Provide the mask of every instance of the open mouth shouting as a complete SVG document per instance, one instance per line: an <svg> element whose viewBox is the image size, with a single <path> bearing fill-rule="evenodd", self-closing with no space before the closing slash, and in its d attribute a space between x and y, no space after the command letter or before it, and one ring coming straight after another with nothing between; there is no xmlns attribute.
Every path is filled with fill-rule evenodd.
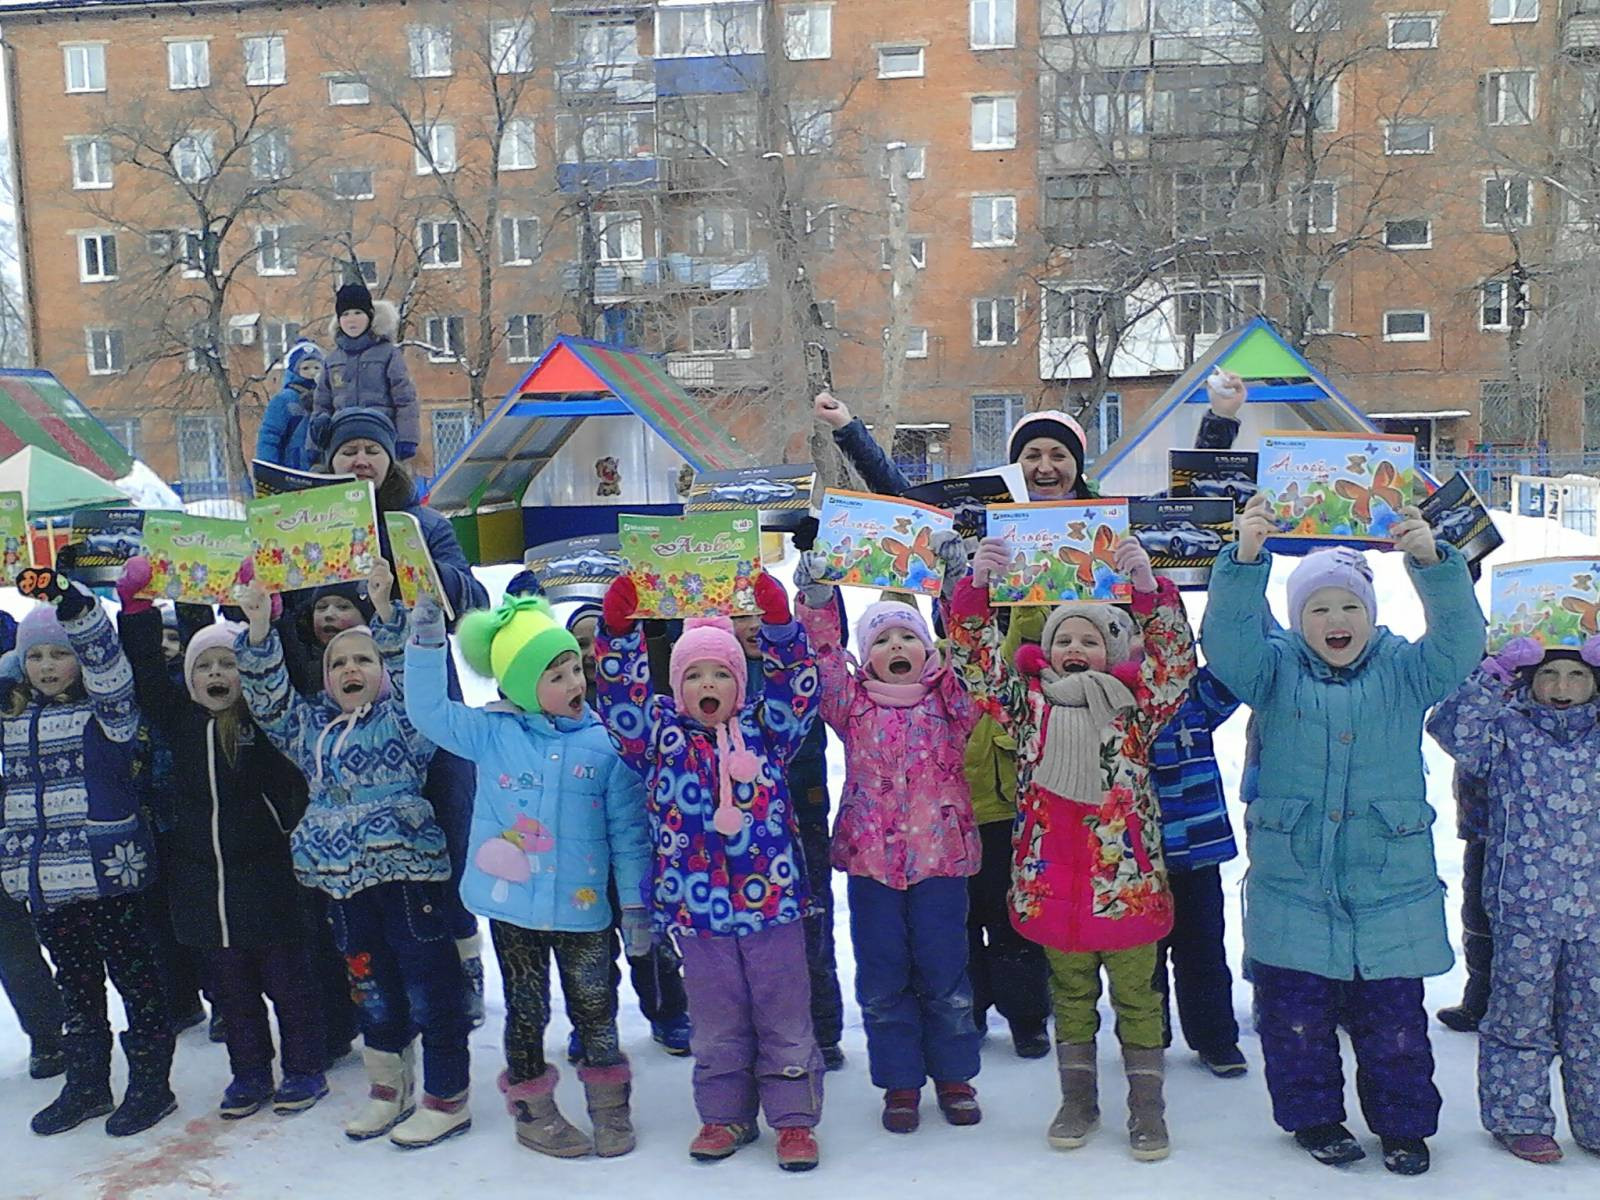
<svg viewBox="0 0 1600 1200"><path fill-rule="evenodd" d="M903 656L894 656L886 666L890 675L901 678L907 677L912 673L913 665L909 659Z"/></svg>
<svg viewBox="0 0 1600 1200"><path fill-rule="evenodd" d="M701 717L710 719L720 711L722 701L718 698L713 696L702 696L696 706Z"/></svg>
<svg viewBox="0 0 1600 1200"><path fill-rule="evenodd" d="M214 681L206 686L205 691L206 695L212 699L221 700L229 698L232 690L229 684Z"/></svg>
<svg viewBox="0 0 1600 1200"><path fill-rule="evenodd" d="M1325 644L1334 651L1343 651L1349 648L1353 640L1353 635L1347 632L1330 632L1325 637Z"/></svg>

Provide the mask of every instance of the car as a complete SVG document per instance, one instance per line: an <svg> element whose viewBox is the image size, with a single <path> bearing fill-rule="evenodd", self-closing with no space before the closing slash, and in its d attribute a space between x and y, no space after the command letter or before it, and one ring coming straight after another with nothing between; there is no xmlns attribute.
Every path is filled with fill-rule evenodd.
<svg viewBox="0 0 1600 1200"><path fill-rule="evenodd" d="M713 487L707 496L709 500L753 505L770 504L795 498L799 493L793 485L785 482L766 480L752 480L747 482L724 484Z"/></svg>
<svg viewBox="0 0 1600 1200"><path fill-rule="evenodd" d="M143 553L143 546L138 539L114 533L90 533L85 539L82 553L103 555L124 560Z"/></svg>
<svg viewBox="0 0 1600 1200"><path fill-rule="evenodd" d="M1441 512L1431 524L1435 537L1454 544L1467 536L1480 519L1479 511L1469 508L1448 508Z"/></svg>
<svg viewBox="0 0 1600 1200"><path fill-rule="evenodd" d="M1222 535L1212 529L1199 527L1185 520L1174 520L1157 527L1142 528L1135 531L1136 538L1147 552L1183 559L1203 557L1216 554L1222 548L1224 541Z"/></svg>
<svg viewBox="0 0 1600 1200"><path fill-rule="evenodd" d="M1202 476L1191 479L1188 486L1193 495L1214 498L1225 497L1234 500L1236 504L1241 504L1255 495L1258 489L1256 481L1245 471L1225 470L1209 476Z"/></svg>
<svg viewBox="0 0 1600 1200"><path fill-rule="evenodd" d="M587 551L575 556L550 560L535 572L541 579L571 575L584 576L615 576L625 571L625 565L619 556L600 552Z"/></svg>

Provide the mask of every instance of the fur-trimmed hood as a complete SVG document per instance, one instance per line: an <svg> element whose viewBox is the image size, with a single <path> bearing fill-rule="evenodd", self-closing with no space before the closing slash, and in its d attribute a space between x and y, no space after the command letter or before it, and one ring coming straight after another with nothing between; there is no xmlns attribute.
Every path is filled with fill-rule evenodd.
<svg viewBox="0 0 1600 1200"><path fill-rule="evenodd" d="M374 301L374 310L370 328L377 337L391 341L395 340L399 326L399 308L391 301L379 299ZM328 335L335 346L340 333L336 314L329 320Z"/></svg>

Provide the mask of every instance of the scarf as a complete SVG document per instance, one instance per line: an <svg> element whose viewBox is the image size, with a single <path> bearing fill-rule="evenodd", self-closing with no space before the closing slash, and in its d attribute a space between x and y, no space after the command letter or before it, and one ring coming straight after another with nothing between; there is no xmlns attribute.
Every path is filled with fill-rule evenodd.
<svg viewBox="0 0 1600 1200"><path fill-rule="evenodd" d="M917 681L910 683L896 683L880 680L863 670L860 678L865 692L873 704L884 707L899 708L915 707L932 691L945 668L938 650L929 653L920 677Z"/></svg>
<svg viewBox="0 0 1600 1200"><path fill-rule="evenodd" d="M1098 804L1101 798L1103 777L1101 759L1103 730L1121 712L1134 707L1135 699L1128 687L1111 674L1091 670L1064 675L1046 667L1041 674L1043 695L1049 700L1038 759L1032 775L1033 781L1057 795L1084 803Z"/></svg>

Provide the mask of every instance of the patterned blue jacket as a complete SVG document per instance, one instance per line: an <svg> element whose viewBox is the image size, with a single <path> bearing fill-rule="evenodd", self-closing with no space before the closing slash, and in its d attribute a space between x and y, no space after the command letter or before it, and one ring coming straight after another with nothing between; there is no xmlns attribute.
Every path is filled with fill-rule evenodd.
<svg viewBox="0 0 1600 1200"><path fill-rule="evenodd" d="M1184 871L1212 866L1235 858L1238 852L1226 805L1226 799L1214 752L1212 733L1239 707L1239 701L1203 666L1193 678L1181 711L1158 735L1152 748L1152 768L1163 820L1163 844L1168 871Z"/></svg>

